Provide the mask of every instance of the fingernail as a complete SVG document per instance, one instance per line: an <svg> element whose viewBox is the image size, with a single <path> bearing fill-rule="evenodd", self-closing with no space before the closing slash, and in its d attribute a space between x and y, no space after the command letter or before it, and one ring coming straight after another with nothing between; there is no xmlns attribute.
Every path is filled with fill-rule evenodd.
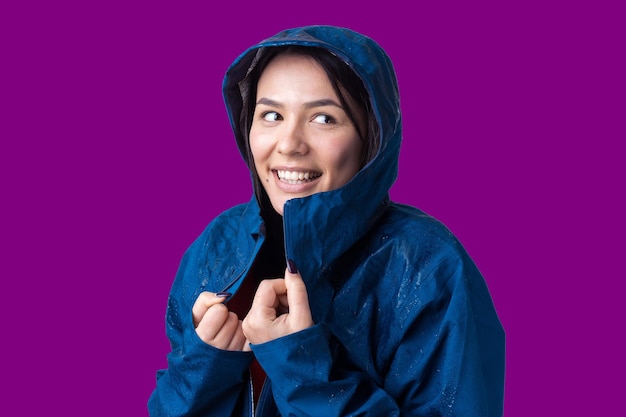
<svg viewBox="0 0 626 417"><path fill-rule="evenodd" d="M231 296L232 294L229 292L220 292L216 293L216 296L222 298L227 298Z"/></svg>
<svg viewBox="0 0 626 417"><path fill-rule="evenodd" d="M288 270L291 274L295 274L299 272L298 271L296 265L294 261L290 259L287 260L287 266Z"/></svg>

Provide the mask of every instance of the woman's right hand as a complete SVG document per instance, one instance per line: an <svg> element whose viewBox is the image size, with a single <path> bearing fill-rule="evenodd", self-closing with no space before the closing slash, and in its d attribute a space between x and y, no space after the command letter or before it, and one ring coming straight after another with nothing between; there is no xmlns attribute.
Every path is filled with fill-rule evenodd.
<svg viewBox="0 0 626 417"><path fill-rule="evenodd" d="M234 351L250 351L249 343L243 333L242 328L242 322L235 313L228 310L227 306L223 304L225 297L219 297L214 293L204 291L200 294L197 299L192 308L192 313L195 330L202 341L218 349Z"/></svg>

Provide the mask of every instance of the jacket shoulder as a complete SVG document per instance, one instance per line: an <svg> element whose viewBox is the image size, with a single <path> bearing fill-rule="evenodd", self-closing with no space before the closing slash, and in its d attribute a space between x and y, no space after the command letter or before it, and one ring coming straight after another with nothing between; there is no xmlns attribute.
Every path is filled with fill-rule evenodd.
<svg viewBox="0 0 626 417"><path fill-rule="evenodd" d="M425 284L443 296L461 292L472 295L472 303L491 307L491 299L482 274L474 261L458 239L442 222L414 207L393 203L388 209L378 227L378 235L389 236L387 249L388 259L403 266L402 280L408 280L414 284L408 284L416 289Z"/></svg>
<svg viewBox="0 0 626 417"><path fill-rule="evenodd" d="M232 233L236 233L243 224L246 224L245 219L246 215L249 214L249 204L240 204L232 207L220 213L219 215L209 222L196 241L205 242L213 237L215 233L224 233L227 235L232 235Z"/></svg>
<svg viewBox="0 0 626 417"><path fill-rule="evenodd" d="M456 237L441 221L417 208L412 206L395 203L391 203L378 226L380 232L390 231L399 244L405 243L416 248L427 246L442 249L446 248L452 251L462 249L460 243Z"/></svg>
<svg viewBox="0 0 626 417"><path fill-rule="evenodd" d="M382 250L387 253L388 259L392 259L405 265L406 278L413 276L427 277L432 276L441 276L455 277L462 280L464 274L480 275L474 262L456 236L439 220L415 207L396 203L392 203L378 223L371 236L375 241L370 240L370 244L379 245Z"/></svg>

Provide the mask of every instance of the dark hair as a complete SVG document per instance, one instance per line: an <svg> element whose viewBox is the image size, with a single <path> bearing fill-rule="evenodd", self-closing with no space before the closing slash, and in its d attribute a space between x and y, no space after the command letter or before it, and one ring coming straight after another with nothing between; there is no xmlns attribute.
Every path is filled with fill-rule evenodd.
<svg viewBox="0 0 626 417"><path fill-rule="evenodd" d="M364 145L361 157L361 168L367 164L377 153L379 146L379 128L372 107L368 93L362 81L354 71L343 61L326 49L316 47L292 46L270 47L259 50L246 79L242 81L241 86L243 105L239 121L240 131L244 137L247 149L247 156L254 181L255 191L261 202L263 188L259 182L249 144L249 136L256 104L257 85L262 73L272 59L279 55L286 54L302 55L313 58L324 70L347 115L355 126ZM359 120L365 121L364 127Z"/></svg>

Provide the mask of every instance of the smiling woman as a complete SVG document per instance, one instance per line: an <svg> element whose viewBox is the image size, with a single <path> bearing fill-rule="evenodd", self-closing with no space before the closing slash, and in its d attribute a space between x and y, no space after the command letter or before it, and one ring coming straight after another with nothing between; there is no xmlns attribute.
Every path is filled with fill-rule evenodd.
<svg viewBox="0 0 626 417"><path fill-rule="evenodd" d="M257 101L249 136L250 147L257 173L274 209L282 215L284 202L290 198L303 197L318 192L334 190L346 184L359 170L363 145L356 126L340 102L324 70L312 57L302 54L284 53L273 59L265 68L257 84Z"/></svg>
<svg viewBox="0 0 626 417"><path fill-rule="evenodd" d="M228 69L222 88L236 141L253 177L254 195L248 203L236 206L216 217L186 252L171 290L167 313L167 332L172 346L167 369L158 372L157 384L147 404L152 416L405 416L442 415L494 417L502 415L504 370L504 334L483 277L458 240L438 221L413 207L390 201L388 192L396 177L402 129L397 82L389 57L374 40L347 29L327 26L313 26L287 30L246 50Z"/></svg>

